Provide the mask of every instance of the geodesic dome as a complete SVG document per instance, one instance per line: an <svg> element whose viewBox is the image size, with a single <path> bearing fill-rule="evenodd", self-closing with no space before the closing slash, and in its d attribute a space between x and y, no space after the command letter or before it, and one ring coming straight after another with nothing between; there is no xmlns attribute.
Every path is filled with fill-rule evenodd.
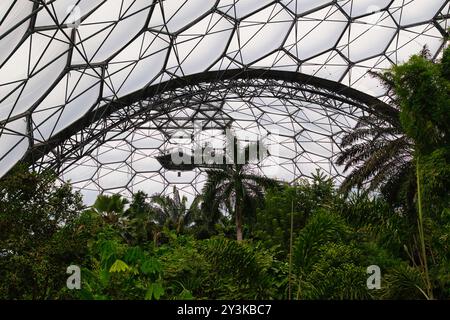
<svg viewBox="0 0 450 320"><path fill-rule="evenodd" d="M232 128L238 137L264 136L271 155L253 166L255 171L287 181L310 176L318 167L339 180L343 171L332 160L339 150L340 135L351 129L360 115L385 108L389 100L384 89L367 71L379 71L404 61L426 45L435 59L441 53L448 28L450 8L448 0L188 0L2 0L0 9L0 177L20 160L27 161L35 169L51 168L85 194L88 202L101 192L121 193L126 196L140 189L148 193L167 192L174 183L187 195L196 195L205 179L201 168L182 172L165 169L155 158L175 146L207 142L221 144L224 128Z"/></svg>

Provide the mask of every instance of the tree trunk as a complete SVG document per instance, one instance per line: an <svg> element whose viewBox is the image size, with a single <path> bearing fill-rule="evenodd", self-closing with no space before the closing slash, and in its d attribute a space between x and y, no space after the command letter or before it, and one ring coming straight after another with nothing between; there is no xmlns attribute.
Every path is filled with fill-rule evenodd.
<svg viewBox="0 0 450 320"><path fill-rule="evenodd" d="M242 215L241 208L239 204L239 200L237 198L236 200L235 209L236 227L236 231L237 241L240 242L243 240L242 223Z"/></svg>

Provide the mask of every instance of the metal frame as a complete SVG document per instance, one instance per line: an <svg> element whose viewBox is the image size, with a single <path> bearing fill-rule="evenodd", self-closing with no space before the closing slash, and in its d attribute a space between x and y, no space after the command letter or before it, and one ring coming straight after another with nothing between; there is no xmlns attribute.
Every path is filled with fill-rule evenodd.
<svg viewBox="0 0 450 320"><path fill-rule="evenodd" d="M237 100L259 112L259 117L291 117L292 127L302 127L302 119L296 119L295 111L311 109L328 121L329 128L319 133L311 131L310 143L317 134L337 143L341 134L351 129L352 120L366 113L398 112L388 105L389 97L383 95L375 96L361 92L358 85L368 74L352 79L352 71L361 68L368 70L382 70L384 65L398 62L391 51L395 47L394 53L419 39L438 40L440 44L432 53L435 59L445 45L450 14L449 1L444 1L433 17L428 20L406 24L402 23L403 9L411 4L398 5L394 0L377 2L382 4L378 11L353 14L353 0L331 0L305 10L296 9L296 0L278 0L258 2L254 9L241 9L239 1L228 5L226 1L208 2L204 11L178 25L174 23L195 0L183 2L173 13L167 1L154 0L145 5L114 0L121 3L120 13L115 21L91 21L92 17L110 4L103 0L92 1L74 0L73 4L82 5L88 8L78 20L81 25L87 24L99 28L84 39L80 29L71 27L71 13L64 14L56 1L30 0L31 10L28 14L14 12L22 4L13 0L0 17L0 23L7 25L0 33L0 46L6 54L0 54L0 81L2 77L1 71L30 40L44 39L48 43L42 52L26 55L28 69L27 78L0 84L0 89L12 87L11 91L0 97L0 108L7 106L12 96L18 95L7 114L0 112L0 145L3 137L15 137L16 144L0 155L0 163L27 140L29 149L20 158L36 170L51 168L61 175L79 165L86 157L94 159L96 150L127 133L146 129L159 131L169 139L168 134L176 128L188 128L196 117L204 118L209 128L220 128L235 120L227 101ZM299 39L297 34L302 23L311 22L319 26L339 16L344 28L328 47L302 59L297 47L305 45L304 40L314 33L315 26ZM202 71L194 74L187 72L189 59L198 54L195 45L183 53L181 49L185 43L199 43L211 35L222 32L227 35L224 39L224 47ZM256 44L251 36L247 43L241 43L245 27L256 27L253 37L259 37L278 23L283 23L287 26L279 45L268 49L250 62L244 56L248 46ZM385 22L392 25L392 38L383 40L387 47L359 60L352 59L350 53L359 38L371 33L373 28ZM143 87L123 95L122 88L148 52L149 57L162 55L158 72L152 73ZM30 89L27 84L56 65L58 61L65 61L64 69L50 77L46 89L23 111L21 97ZM141 17L142 25L103 59L96 57L111 37L115 29L134 17ZM97 92L97 98L87 106L79 105L85 112L58 130L58 123L69 104L92 91ZM59 85L70 80L75 73L80 82L65 88L63 105L42 107ZM321 72L339 60L345 70L337 78L325 79ZM120 60L120 55L134 44L140 45L139 58ZM257 99L275 99L283 112L271 111L258 104ZM291 137L296 144L298 155L315 152L302 151L301 141L296 138L303 133L308 134L307 124L298 132L292 131ZM131 68L122 84L115 80L118 65ZM46 121L51 122L54 117L59 117L48 137L40 132ZM67 49L46 60L56 42L67 45ZM162 48L153 49L152 44L145 46L145 36L165 44ZM399 42L401 32L409 32L416 35L404 43ZM20 34L11 48L1 47L16 33ZM354 24L366 28L359 36L351 35ZM89 40L100 37L96 51L89 48ZM303 70L315 65L317 59L323 59L322 65L307 73ZM228 23L228 29L216 30L217 20ZM21 121L26 121L26 130L17 129L11 125ZM159 24L152 22L158 11L162 13L163 22ZM301 176L303 171L296 164L298 156L289 158ZM37 121L36 114L49 112L49 118ZM86 78L95 80L90 86L81 87ZM335 177L341 175L336 167L328 172ZM264 127L261 119L255 116L255 126ZM271 62L261 68L261 63L272 57L277 57ZM21 16L16 22L7 21L14 14ZM234 51L230 48L236 40L240 49ZM289 36L294 36L297 42L289 45ZM184 110L186 115L175 117L176 112ZM282 65L281 59L292 61L290 65ZM206 31L193 31L200 24ZM378 17L378 21L368 22L364 19ZM74 63L75 56L81 57L83 61ZM258 16L267 12L267 21ZM331 163L332 155L322 157ZM28 26L23 33L19 32L23 26ZM44 15L49 22L42 24Z"/></svg>

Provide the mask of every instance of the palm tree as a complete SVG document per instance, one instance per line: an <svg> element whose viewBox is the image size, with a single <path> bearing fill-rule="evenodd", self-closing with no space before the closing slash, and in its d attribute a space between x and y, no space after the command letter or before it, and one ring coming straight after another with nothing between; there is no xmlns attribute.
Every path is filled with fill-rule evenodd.
<svg viewBox="0 0 450 320"><path fill-rule="evenodd" d="M96 200L92 208L94 210L101 216L102 216L105 221L110 224L117 224L124 215L126 203L128 205L128 201L117 194L111 196L105 195L99 195Z"/></svg>
<svg viewBox="0 0 450 320"><path fill-rule="evenodd" d="M342 142L342 146L346 147L337 160L338 164L346 164L345 168L356 167L343 184L343 190L348 189L354 186L361 186L364 182L369 185L368 190L374 190L378 188L384 193L396 194L400 189L407 189L406 202L407 211L412 212L414 197L417 197L419 243L417 246L427 288L427 296L432 299L433 295L432 285L429 275L427 259L427 251L424 234L422 196L420 177L419 158L421 151L433 149L433 144L445 136L446 128L440 132L434 126L433 122L446 124L444 108L448 105L448 99L439 100L439 95L445 96L445 83L442 89L439 85L445 82L446 73L441 73L443 69L430 67L433 63L424 64L425 60L431 58L428 50L425 46L421 54L422 59L414 57L403 66L397 66L382 75L375 74L395 97L392 109L395 116L387 117L381 112L378 116L372 115L363 123L360 121L353 132L346 135ZM355 142L368 137L369 141L362 142L351 145ZM434 97L438 102L434 106ZM440 110L436 112L435 106Z"/></svg>
<svg viewBox="0 0 450 320"><path fill-rule="evenodd" d="M203 195L203 209L212 214L214 214L223 207L235 217L236 231L236 237L239 242L243 240L243 229L242 231L244 209L250 210L264 201L264 189L278 185L277 181L269 178L260 176L251 172L250 163L255 156L260 157L261 150L255 154L251 154L250 150L256 150L263 145L260 142L256 147L250 144L243 148L239 143L236 137L232 136L227 138L227 151L233 150L223 155L226 161L218 168L206 170L208 177L202 191Z"/></svg>
<svg viewBox="0 0 450 320"><path fill-rule="evenodd" d="M195 199L189 207L187 197L181 197L178 190L175 185L173 188L173 196L161 195L154 195L150 197L145 193L141 191L135 193L129 207L124 213L125 219L124 221L128 240L138 243L145 243L151 238L156 245L162 234L164 228L175 230L177 234L182 233L185 228L195 224L199 224L203 223L199 205L201 200L200 196Z"/></svg>
<svg viewBox="0 0 450 320"><path fill-rule="evenodd" d="M125 213L126 219L127 217L126 223L127 235L129 240L139 244L147 242L150 238L154 239L154 235L156 227L154 219L154 215L152 206L147 200L148 196L144 191L139 191L134 193L130 206Z"/></svg>
<svg viewBox="0 0 450 320"><path fill-rule="evenodd" d="M151 208L156 224L160 226L160 227L167 226L175 229L177 233L181 233L185 227L189 226L193 221L195 210L198 206L196 200L189 207L187 198L185 196L181 197L175 185L173 188L173 197L165 195L156 195L151 197Z"/></svg>
<svg viewBox="0 0 450 320"><path fill-rule="evenodd" d="M367 192L378 190L392 203L399 199L400 193L405 192L407 198L413 198L415 193L414 172L415 168L413 158L414 144L404 133L400 120L400 109L395 97L391 106L384 108L377 108L374 113L361 117L352 131L344 135L340 145L342 149L335 162L339 165L345 165L344 172L352 169L351 173L347 176L341 186L341 190L346 194L353 188L363 189ZM384 84L390 94L392 93L393 85L389 74L372 74Z"/></svg>
<svg viewBox="0 0 450 320"><path fill-rule="evenodd" d="M394 74L392 70L382 73L370 72L372 76L378 79L385 88L392 101L391 105L386 107L379 105L373 106L374 112L366 116L360 118L353 130L345 135L341 142L342 151L335 162L339 165L345 165L344 171L352 170L341 186L341 190L347 193L354 187L363 188L366 192L380 190L390 203L394 203L398 201L401 194L406 198L406 205L411 206L417 190L415 174L414 150L416 149L413 140L407 137L400 119L400 98L396 93ZM419 55L426 59L430 59L431 55L426 45Z"/></svg>

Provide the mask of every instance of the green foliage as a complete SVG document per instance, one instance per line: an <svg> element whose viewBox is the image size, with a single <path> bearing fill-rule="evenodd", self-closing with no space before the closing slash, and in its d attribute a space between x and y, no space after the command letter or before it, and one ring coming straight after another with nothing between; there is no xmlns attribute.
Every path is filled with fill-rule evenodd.
<svg viewBox="0 0 450 320"><path fill-rule="evenodd" d="M182 232L184 228L189 226L192 222L193 214L196 208L195 202L191 208L188 207L186 197L181 197L178 190L175 186L173 189L173 198L166 196L154 196L151 198L152 202L151 209L153 212L153 216L157 225L161 227L166 227L177 232L178 234Z"/></svg>
<svg viewBox="0 0 450 320"><path fill-rule="evenodd" d="M26 166L20 165L0 180L0 299L12 298L17 299L44 299L57 296L66 279L65 271L72 261L82 257L85 252L85 238L73 228L63 230L63 225L72 226L83 207L80 194L74 193L68 184L57 185L55 176L49 172L41 174L29 172ZM72 244L72 240L78 241Z"/></svg>
<svg viewBox="0 0 450 320"><path fill-rule="evenodd" d="M390 274L391 270L400 264L407 264L394 256L394 251L389 251L385 244L387 239L381 237L383 225L373 229L370 224L376 222L376 218L369 216L366 224L359 220L353 221L351 215L347 215L347 220L340 214L321 209L311 217L306 225L301 231L297 239L294 249L294 260L297 290L297 298L304 299L377 299L381 297L381 293L368 291L366 284L367 277L366 270L369 265L378 265L385 274ZM366 198L364 202L367 206L368 211L372 208L383 208L376 200L372 202ZM385 292L391 284L385 281L383 288ZM351 205L346 204L345 208L352 209ZM358 208L352 208L357 212ZM380 211L374 215L380 215ZM384 222L381 218L378 222Z"/></svg>
<svg viewBox="0 0 450 320"><path fill-rule="evenodd" d="M415 154L417 185L417 203L420 262L427 289L425 294L428 298L433 299L434 293L429 267L429 253L433 250L429 246L430 242L425 240L424 222L426 218L438 219L441 212L450 206L450 192L448 188L450 181L450 130L448 124L450 120L450 85L448 59L450 48L444 50L442 63L429 60L425 49L422 55L413 56L406 64L394 67L386 74L392 80L401 110L400 117L402 126L407 136L415 142Z"/></svg>
<svg viewBox="0 0 450 320"><path fill-rule="evenodd" d="M202 191L203 195L203 210L217 221L221 215L221 207L229 214L234 217L236 224L236 237L239 242L243 239L243 231L244 217L248 222L254 220L256 209L264 202L264 190L278 186L279 184L276 180L254 174L253 173L250 166L252 159L250 152L252 149L251 145L241 146L237 138L233 136L227 142L227 150L233 150L233 155L226 154L226 163L219 168L207 170L208 177Z"/></svg>
<svg viewBox="0 0 450 320"><path fill-rule="evenodd" d="M370 199L367 195L358 196L353 194L346 201L342 203L338 210L340 215L344 218L347 224L357 232L353 234L365 241L369 241L380 244L394 255L400 258L409 259L405 247L409 248L415 245L415 235L417 232L417 226L415 217L407 216L404 211L395 210L382 198L378 198Z"/></svg>
<svg viewBox="0 0 450 320"><path fill-rule="evenodd" d="M448 125L450 122L450 82L446 75L448 72L446 64L442 64L435 63L420 55L415 55L406 63L392 68L391 77L395 86L395 92L399 99L401 110L400 118L403 127L407 135L415 141L416 149L420 154L429 154L434 150L444 145L449 146L450 138L450 129ZM448 59L450 49L447 49L444 55Z"/></svg>
<svg viewBox="0 0 450 320"><path fill-rule="evenodd" d="M362 118L351 132L345 135L342 141L343 151L338 158L337 163L354 169L341 186L345 193L356 187L368 191L380 191L395 211L383 217L380 224L376 226L365 224L365 228L374 236L373 240L387 245L395 255L409 260L411 270L406 267L393 273L401 280L391 282L394 285L407 283L401 279L409 279L413 290L405 289L407 293L414 297L413 291L425 285L426 289L422 296L432 299L435 294L442 296L446 294L442 284L447 284L448 279L437 266L447 266L446 251L441 241L432 236L446 233L441 214L450 207L450 126L450 48L444 49L442 61L431 60L426 47L420 54L412 56L406 63L393 67L383 74L376 75L392 95L392 108L384 108L371 115ZM419 283L414 275L426 279ZM415 266L420 265L420 273ZM439 250L434 250L434 246L438 246Z"/></svg>
<svg viewBox="0 0 450 320"><path fill-rule="evenodd" d="M387 288L383 290L383 298L388 299L406 299L404 300L423 299L428 297L423 289L425 285L423 276L418 268L412 267L406 264L401 264L396 267L387 275L385 280L387 284Z"/></svg>
<svg viewBox="0 0 450 320"><path fill-rule="evenodd" d="M118 258L110 268L109 271L111 273L117 273L124 272L124 273L128 272L132 270L126 263L119 259Z"/></svg>
<svg viewBox="0 0 450 320"><path fill-rule="evenodd" d="M128 201L120 196L120 195L115 194L110 196L106 195L99 195L96 200L93 206L94 209L103 214L111 214L118 215L123 214L126 205Z"/></svg>
<svg viewBox="0 0 450 320"><path fill-rule="evenodd" d="M290 237L289 232L285 232L290 229L290 215L293 214L294 236L304 224L306 213L310 208L307 203L297 201L300 192L297 192L297 188L291 187L284 187L281 191L275 190L269 190L266 195L265 199L264 208L257 211L257 215L256 224L253 232L255 237L263 242L267 248L273 247L277 249L280 256L287 256L289 249L289 241ZM294 204L293 213L292 210L292 204Z"/></svg>
<svg viewBox="0 0 450 320"><path fill-rule="evenodd" d="M121 196L100 196L92 208L83 211L80 197L67 186L56 186L53 176L28 173L25 169L9 179L2 180L1 228L0 274L7 282L0 284L0 298L31 299L146 299L150 300L169 299L287 299L290 278L293 299L424 299L428 297L419 255L416 220L404 207L392 206L383 197L352 193L345 199L336 191L332 180L317 171L312 180L297 181L295 186L280 186L261 191L262 202L257 209L246 204L243 209L257 212L255 219L249 219L252 213L246 213L246 241L233 241L235 229L233 221L223 217L214 225L201 205L207 197L201 196L190 206L175 192L172 197L149 197L143 192L136 193L129 205ZM437 196L431 208L436 215L424 218L425 238L429 255L429 272L435 298L446 299L450 298L450 211L443 204L441 196L425 193L427 198ZM430 189L437 190L442 176L441 153L430 153L433 160L424 157L423 172L435 172ZM66 267L73 264L82 267L81 290L65 289ZM382 271L382 290L368 290L366 269L369 265L378 265ZM289 250L291 213L293 216L293 249L291 278ZM22 190L26 179L37 182L33 188ZM41 189L42 195L35 195L33 189ZM206 228L203 238L199 236L201 228ZM53 220L57 214L59 223Z"/></svg>
<svg viewBox="0 0 450 320"><path fill-rule="evenodd" d="M320 258L320 251L323 246L330 243L343 241L349 231L342 218L326 211L320 210L314 214L300 233L297 240L294 251L294 263L301 272L306 273L310 271L316 260Z"/></svg>
<svg viewBox="0 0 450 320"><path fill-rule="evenodd" d="M338 204L341 201L335 191L334 186L331 180L318 171L311 182L307 180L298 181L295 186L284 186L280 188L272 189L266 192L264 206L257 211L257 217L254 229L254 237L262 241L267 248L274 248L278 251L277 255L281 258L286 258L289 251L290 234L289 232L291 225L291 215L293 215L293 237L296 238L299 232L305 225L311 215L320 208L329 208Z"/></svg>
<svg viewBox="0 0 450 320"><path fill-rule="evenodd" d="M336 299L340 300L357 299L370 299L371 295L366 285L367 276L366 271L367 266L362 260L363 252L354 245L349 245L331 242L327 245L320 246L317 250L317 259L310 267L309 272L299 277L298 298L307 299Z"/></svg>
<svg viewBox="0 0 450 320"><path fill-rule="evenodd" d="M214 267L213 271L213 275L216 298L223 299L267 299L282 296L286 283L285 264L281 263L274 258L272 252L265 250L259 243L240 243L231 240L220 238L207 240L202 251L206 257Z"/></svg>
<svg viewBox="0 0 450 320"><path fill-rule="evenodd" d="M413 142L415 146L414 157L420 168L418 172L420 176L424 209L429 214L438 214L450 205L450 194L448 186L450 182L450 126L450 90L449 65L450 47L444 50L442 61L432 61L428 58L426 49L421 55L415 55L406 63L393 67L386 75L393 85L397 101L400 107L400 120L404 132Z"/></svg>
<svg viewBox="0 0 450 320"><path fill-rule="evenodd" d="M213 267L201 252L201 241L194 240L192 237L181 236L174 239L169 243L158 248L157 255L160 262L163 273L163 281L165 289L169 297L176 299L184 297L200 299L205 299L209 297L210 283L211 279L209 270Z"/></svg>
<svg viewBox="0 0 450 320"><path fill-rule="evenodd" d="M145 295L145 299L148 300L153 300L151 299L158 300L159 300L164 293L164 289L161 283L155 282L157 283L151 283Z"/></svg>
<svg viewBox="0 0 450 320"><path fill-rule="evenodd" d="M433 61L429 59L426 47L421 54L411 57L408 62L394 67L384 74L375 74L394 97L391 108L377 108L376 113L361 118L353 130L343 137L341 145L344 149L336 160L339 165L345 165L345 170L352 168L352 172L347 177L341 187L343 191L347 192L356 187L371 191L380 190L392 204L407 206L410 212L416 191L414 157L419 158L425 169L424 175L424 188L431 194L443 196L444 200L439 199L437 203L444 203L444 207L448 206L448 175L450 160L449 154L450 142L450 91L449 64L450 48L444 50L442 61Z"/></svg>
<svg viewBox="0 0 450 320"><path fill-rule="evenodd" d="M450 177L450 148L440 148L427 155L421 156L419 160L421 169L419 173L421 177L419 178L422 182L422 195L425 200L424 206L429 214L440 215L443 209L450 208L450 193L449 189Z"/></svg>
<svg viewBox="0 0 450 320"><path fill-rule="evenodd" d="M414 145L411 140L405 136L399 117L399 107L394 99L393 105L386 108L377 107L376 113L360 117L353 130L344 135L341 142L341 150L336 161L337 165L344 165L344 172L351 170L339 188L347 195L355 188L367 193L379 190L387 197L392 200L396 200L404 194L408 194L413 187L410 182L415 179L413 173L414 168L411 162ZM388 91L392 91L392 81L384 75L374 74L386 87Z"/></svg>
<svg viewBox="0 0 450 320"><path fill-rule="evenodd" d="M107 228L104 232L99 233L97 240L92 243L89 248L90 250L89 258L85 263L82 274L82 290L78 292L79 298L86 299L154 299L158 300L163 296L164 292L161 282L161 266L158 260L149 252L143 250L139 247L129 246L123 242L120 236L112 230Z"/></svg>

